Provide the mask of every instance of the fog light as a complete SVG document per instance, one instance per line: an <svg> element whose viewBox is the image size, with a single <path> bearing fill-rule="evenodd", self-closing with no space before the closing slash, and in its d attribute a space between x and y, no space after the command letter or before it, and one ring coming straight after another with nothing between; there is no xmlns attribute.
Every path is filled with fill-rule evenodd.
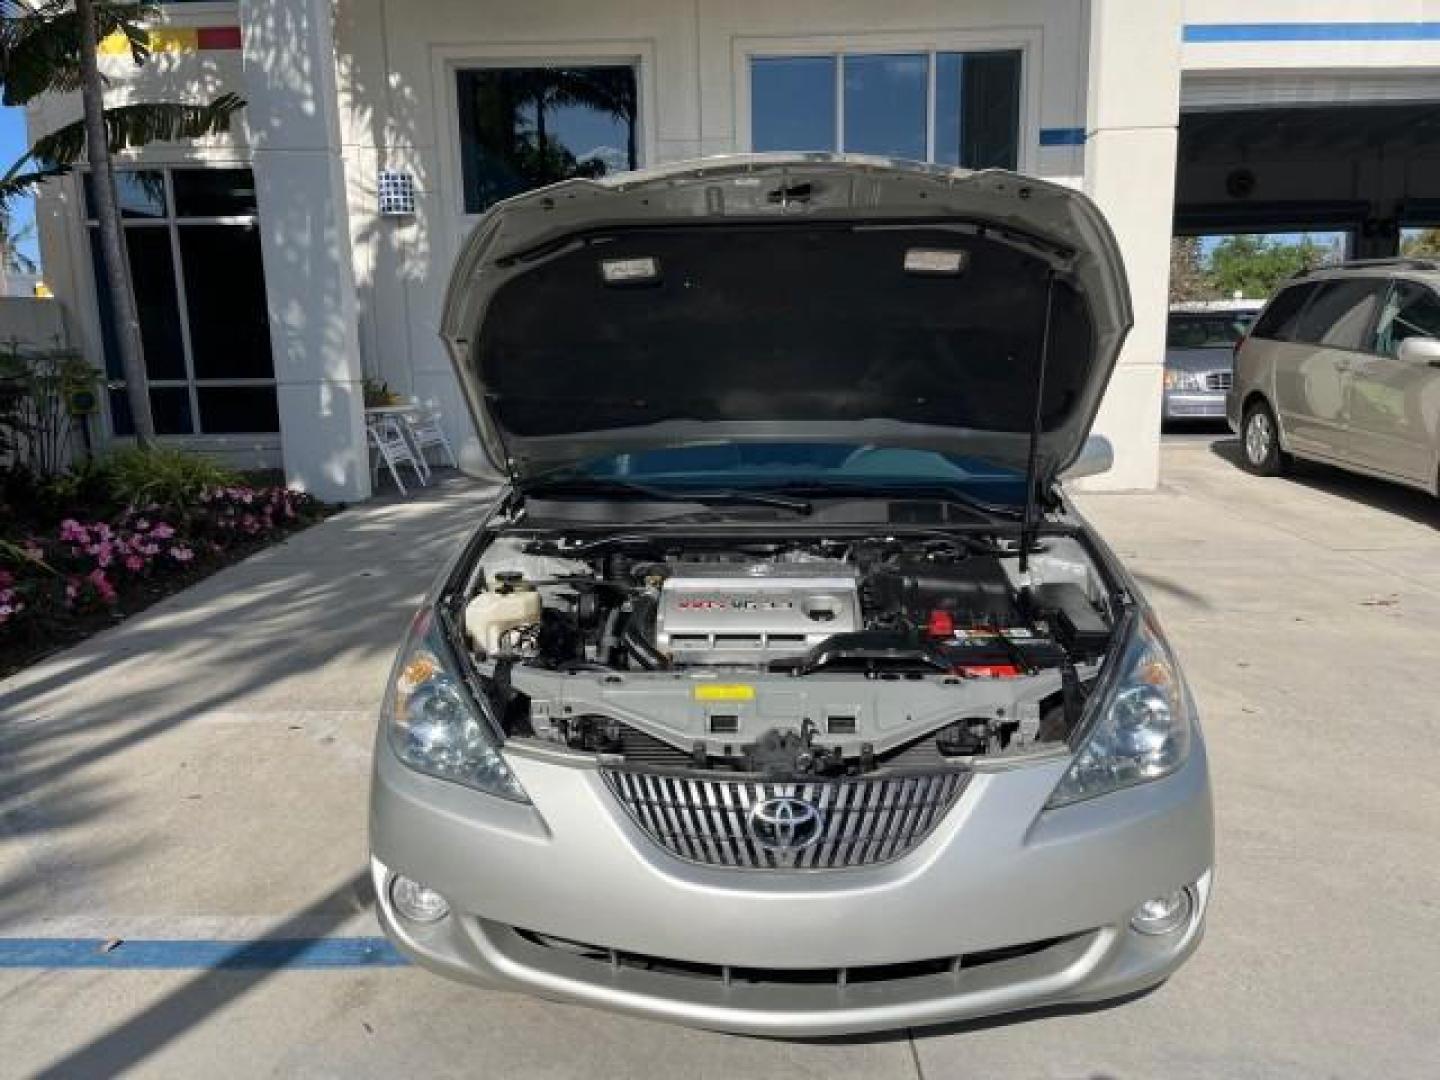
<svg viewBox="0 0 1440 1080"><path fill-rule="evenodd" d="M1137 907L1129 923L1136 932L1147 935L1162 935L1170 933L1188 924L1193 908L1193 899L1189 889L1181 889L1147 901Z"/></svg>
<svg viewBox="0 0 1440 1080"><path fill-rule="evenodd" d="M421 923L433 923L448 914L448 904L437 892L407 877L396 875L390 887L391 900L396 910L408 920Z"/></svg>

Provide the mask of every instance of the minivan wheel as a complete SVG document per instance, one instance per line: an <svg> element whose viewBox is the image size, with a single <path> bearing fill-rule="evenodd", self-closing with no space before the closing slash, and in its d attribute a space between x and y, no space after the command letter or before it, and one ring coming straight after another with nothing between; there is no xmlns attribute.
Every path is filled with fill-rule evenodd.
<svg viewBox="0 0 1440 1080"><path fill-rule="evenodd" d="M1278 435L1278 427L1273 412L1265 402L1257 402L1247 409L1242 427L1242 458L1246 469L1260 476L1276 476L1286 471L1289 465L1289 456L1281 450Z"/></svg>

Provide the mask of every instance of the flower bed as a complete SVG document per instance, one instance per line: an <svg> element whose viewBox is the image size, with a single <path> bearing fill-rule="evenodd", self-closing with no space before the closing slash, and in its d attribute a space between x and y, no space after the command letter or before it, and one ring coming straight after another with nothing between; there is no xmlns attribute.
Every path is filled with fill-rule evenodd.
<svg viewBox="0 0 1440 1080"><path fill-rule="evenodd" d="M0 677L40 656L77 640L328 514L331 508L303 494L281 487L235 484L205 489L168 507L154 504L94 515L72 513L55 522L35 519L7 522L0 540Z"/></svg>

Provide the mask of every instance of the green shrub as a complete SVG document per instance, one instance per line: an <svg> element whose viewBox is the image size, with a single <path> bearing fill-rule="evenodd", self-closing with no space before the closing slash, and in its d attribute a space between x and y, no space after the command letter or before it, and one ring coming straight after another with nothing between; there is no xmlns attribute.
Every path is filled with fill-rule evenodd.
<svg viewBox="0 0 1440 1080"><path fill-rule="evenodd" d="M175 507L194 501L206 490L233 486L239 483L239 475L210 457L172 448L156 448L151 450L127 449L110 454L101 465L107 475L111 494L121 504L140 507L152 505Z"/></svg>

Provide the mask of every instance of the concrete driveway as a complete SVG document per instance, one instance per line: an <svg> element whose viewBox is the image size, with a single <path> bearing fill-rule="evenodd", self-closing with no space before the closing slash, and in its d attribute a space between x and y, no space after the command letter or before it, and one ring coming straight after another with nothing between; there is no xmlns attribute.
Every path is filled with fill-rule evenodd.
<svg viewBox="0 0 1440 1080"><path fill-rule="evenodd" d="M439 558L473 526L486 493L457 482L408 502L355 509L217 576L120 627L0 685L0 1074L200 1076L734 1076L1115 1077L1434 1077L1440 1058L1440 697L1440 508L1424 496L1318 469L1291 480L1259 480L1240 472L1227 439L1168 443L1163 488L1147 494L1085 494L1083 506L1144 583L1185 662L1204 716L1217 788L1219 871L1209 936L1194 960L1156 993L1114 1008L886 1037L809 1044L726 1037L452 985L403 965L378 948L363 879L366 776L376 706L392 651Z"/></svg>

